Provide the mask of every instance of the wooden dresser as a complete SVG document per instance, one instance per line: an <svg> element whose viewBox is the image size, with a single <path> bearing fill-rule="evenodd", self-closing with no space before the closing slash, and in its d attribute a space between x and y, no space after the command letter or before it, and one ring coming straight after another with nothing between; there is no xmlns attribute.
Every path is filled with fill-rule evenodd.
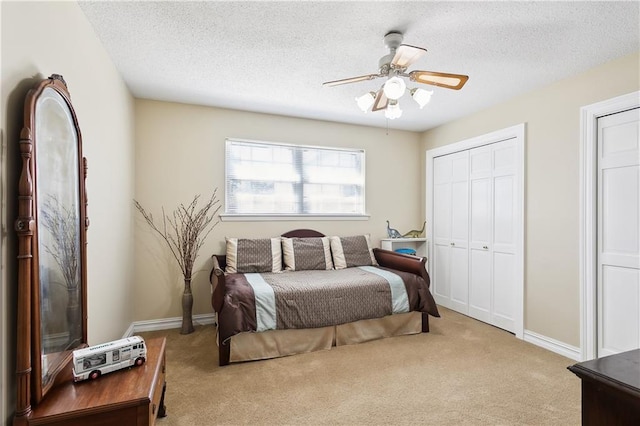
<svg viewBox="0 0 640 426"><path fill-rule="evenodd" d="M84 426L88 425L97 426L131 426L154 425L156 418L165 416L164 401L165 385L165 338L146 339L147 353L147 361L141 366L122 370L107 374L95 380L75 383L66 381L49 392L43 402L37 406L27 418L28 425Z"/></svg>
<svg viewBox="0 0 640 426"><path fill-rule="evenodd" d="M568 368L582 380L582 425L640 425L640 349L626 352L576 364Z"/></svg>

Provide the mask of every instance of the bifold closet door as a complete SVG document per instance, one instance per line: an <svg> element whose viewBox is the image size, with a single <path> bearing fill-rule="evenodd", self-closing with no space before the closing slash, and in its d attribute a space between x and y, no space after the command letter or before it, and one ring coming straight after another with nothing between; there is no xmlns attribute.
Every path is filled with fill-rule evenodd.
<svg viewBox="0 0 640 426"><path fill-rule="evenodd" d="M468 243L469 203L468 199L469 177L469 155L468 151L456 153L434 158L434 238L433 269L434 297L439 304L463 313L468 314Z"/></svg>
<svg viewBox="0 0 640 426"><path fill-rule="evenodd" d="M513 332L515 328L515 279L517 243L516 225L517 172L515 139L510 139L470 150L470 222L469 245L469 315L480 320Z"/></svg>

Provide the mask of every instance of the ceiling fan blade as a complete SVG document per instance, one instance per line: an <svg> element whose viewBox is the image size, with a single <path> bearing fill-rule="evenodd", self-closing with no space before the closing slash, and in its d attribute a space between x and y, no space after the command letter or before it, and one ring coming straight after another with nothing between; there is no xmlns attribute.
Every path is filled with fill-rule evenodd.
<svg viewBox="0 0 640 426"><path fill-rule="evenodd" d="M410 79L415 82L427 84L457 90L461 89L467 81L469 77L465 75L425 71L413 71L409 73Z"/></svg>
<svg viewBox="0 0 640 426"><path fill-rule="evenodd" d="M372 108L372 111L376 111L381 110L386 108L388 103L388 99L385 95L382 88L376 93L375 102Z"/></svg>
<svg viewBox="0 0 640 426"><path fill-rule="evenodd" d="M322 86L326 86L331 87L344 84L353 83L362 81L371 80L381 76L378 74L371 74L338 80L324 82Z"/></svg>
<svg viewBox="0 0 640 426"><path fill-rule="evenodd" d="M391 63L395 68L401 68L406 69L425 54L428 52L424 48L403 44L396 49L396 53Z"/></svg>

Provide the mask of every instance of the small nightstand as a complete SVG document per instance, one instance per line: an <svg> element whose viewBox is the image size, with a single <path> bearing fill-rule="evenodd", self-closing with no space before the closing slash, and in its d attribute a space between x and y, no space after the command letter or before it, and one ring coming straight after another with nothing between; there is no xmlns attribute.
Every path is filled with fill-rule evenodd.
<svg viewBox="0 0 640 426"><path fill-rule="evenodd" d="M73 383L70 379L50 391L45 398L32 412L27 418L27 425L50 425L63 426L100 425L129 426L154 425L157 417L165 417L164 397L166 384L165 379L166 362L165 357L166 338L146 339L147 361L141 366L109 373L95 380Z"/></svg>

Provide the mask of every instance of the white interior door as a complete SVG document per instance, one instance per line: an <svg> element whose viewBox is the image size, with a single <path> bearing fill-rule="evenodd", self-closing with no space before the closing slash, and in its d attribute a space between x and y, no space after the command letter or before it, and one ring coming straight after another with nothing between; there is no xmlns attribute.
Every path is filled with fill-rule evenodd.
<svg viewBox="0 0 640 426"><path fill-rule="evenodd" d="M609 355L640 347L640 128L640 109L636 109L598 118L598 142L597 237L597 351L597 357Z"/></svg>

